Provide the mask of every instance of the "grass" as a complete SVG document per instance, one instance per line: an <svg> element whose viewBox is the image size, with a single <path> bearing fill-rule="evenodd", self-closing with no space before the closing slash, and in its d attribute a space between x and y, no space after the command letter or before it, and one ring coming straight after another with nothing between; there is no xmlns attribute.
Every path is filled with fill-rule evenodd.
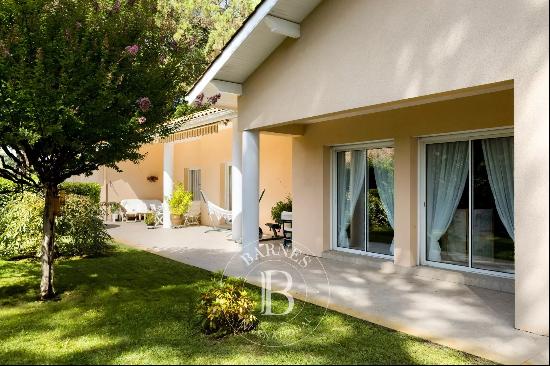
<svg viewBox="0 0 550 366"><path fill-rule="evenodd" d="M56 288L61 300L47 303L37 301L37 286L39 282L39 263L35 261L0 262L0 363L13 364L53 363L58 364L176 364L297 364L484 364L488 361L335 312L327 312L316 306L301 302L294 308L308 318L320 322L313 335L301 328L300 319L286 321L280 317L266 317L258 329L246 337L234 336L217 339L201 334L194 320L194 305L199 293L208 283L212 273L148 253L119 246L111 256L97 258L60 260L56 266ZM275 339L297 341L293 346L271 348L254 344L267 333ZM259 288L250 287L256 299L260 298ZM281 300L274 305L284 307Z"/></svg>

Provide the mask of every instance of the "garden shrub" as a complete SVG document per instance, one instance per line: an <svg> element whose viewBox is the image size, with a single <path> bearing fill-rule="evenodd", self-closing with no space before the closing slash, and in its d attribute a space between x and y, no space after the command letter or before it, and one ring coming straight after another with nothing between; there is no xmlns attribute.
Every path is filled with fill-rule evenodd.
<svg viewBox="0 0 550 366"><path fill-rule="evenodd" d="M228 277L224 278L220 275L217 279L213 277L211 287L201 294L200 302L197 308L197 317L200 322L202 330L207 334L218 336L220 337L231 334L237 334L250 331L256 328L258 324L258 318L254 315L254 311L256 304L246 289L245 284L245 280L241 278Z"/></svg>
<svg viewBox="0 0 550 366"><path fill-rule="evenodd" d="M90 198L69 193L66 197L62 216L57 217L55 248L55 255L58 256L97 255L104 253L108 248L110 239L99 216L99 206ZM44 200L40 195L28 192L24 192L11 200L5 207L0 209L0 257L10 259L40 256L42 238L42 227Z"/></svg>
<svg viewBox="0 0 550 366"><path fill-rule="evenodd" d="M58 256L95 256L104 254L108 247L111 238L106 231L103 223L100 217L100 206L88 197L73 194L66 196L66 200L63 210L63 215L57 218L56 252Z"/></svg>
<svg viewBox="0 0 550 366"><path fill-rule="evenodd" d="M63 182L59 187L60 191L63 191L67 194L72 194L89 197L93 202L100 204L101 185L97 183L75 182Z"/></svg>
<svg viewBox="0 0 550 366"><path fill-rule="evenodd" d="M292 200L289 194L287 196L284 201L279 201L273 206L271 210L271 214L272 218L276 223L281 224L281 213L284 211L292 212Z"/></svg>
<svg viewBox="0 0 550 366"><path fill-rule="evenodd" d="M0 208L5 206L12 198L16 192L16 185L12 182L2 178L0 178Z"/></svg>
<svg viewBox="0 0 550 366"><path fill-rule="evenodd" d="M42 220L44 201L40 196L29 192L25 192L16 196L12 196L10 201L0 209L0 257L10 259L26 257L33 257L39 255L42 236Z"/></svg>

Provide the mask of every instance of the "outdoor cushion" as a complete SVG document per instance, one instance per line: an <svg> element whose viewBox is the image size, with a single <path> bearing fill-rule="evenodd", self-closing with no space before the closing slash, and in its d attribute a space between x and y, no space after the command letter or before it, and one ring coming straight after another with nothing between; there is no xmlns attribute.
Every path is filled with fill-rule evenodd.
<svg viewBox="0 0 550 366"><path fill-rule="evenodd" d="M162 202L158 200L143 200L147 206L149 212L150 211L155 211L160 207L162 207Z"/></svg>
<svg viewBox="0 0 550 366"><path fill-rule="evenodd" d="M120 202L121 206L125 209L126 212L131 214L136 213L145 213L149 211L147 204L144 200L136 199L125 199Z"/></svg>

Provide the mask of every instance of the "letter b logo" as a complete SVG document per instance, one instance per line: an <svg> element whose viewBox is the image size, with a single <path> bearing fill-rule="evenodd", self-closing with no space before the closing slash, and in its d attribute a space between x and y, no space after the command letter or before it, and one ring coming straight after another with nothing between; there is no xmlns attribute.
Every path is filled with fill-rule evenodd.
<svg viewBox="0 0 550 366"><path fill-rule="evenodd" d="M288 292L292 287L292 278L288 272L277 270L269 270L261 272L262 288L262 315L285 315L289 314L292 310L294 306L294 299ZM271 295L273 292L283 294L287 299L287 309L282 313L272 313L272 304ZM276 273L284 275L286 282L286 287L281 291L272 291L272 284L273 278Z"/></svg>

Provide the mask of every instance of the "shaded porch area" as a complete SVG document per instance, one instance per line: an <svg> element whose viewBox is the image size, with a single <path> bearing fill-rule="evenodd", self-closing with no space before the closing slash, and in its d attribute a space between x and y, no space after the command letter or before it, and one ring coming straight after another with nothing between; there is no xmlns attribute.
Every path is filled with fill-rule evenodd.
<svg viewBox="0 0 550 366"><path fill-rule="evenodd" d="M329 281L329 286L313 273L307 281L314 284L315 293L307 295L309 300L320 305L328 304L328 308L344 313L499 362L519 364L528 363L548 364L548 338L514 329L514 294L486 289L430 278L429 274L390 272L380 267L322 257L321 261ZM201 226L170 230L158 229L151 230L141 223L118 223L109 227L109 232L116 240L130 246L141 249L184 263L213 271L226 269L226 273L237 276L245 274L245 265L231 259L240 254L242 246L231 241L231 231L213 231L208 227ZM298 299L306 297L302 288L292 288L292 294ZM250 283L260 284L258 275L249 276ZM260 248L264 245L273 242L260 242ZM274 270L278 265L273 261Z"/></svg>

